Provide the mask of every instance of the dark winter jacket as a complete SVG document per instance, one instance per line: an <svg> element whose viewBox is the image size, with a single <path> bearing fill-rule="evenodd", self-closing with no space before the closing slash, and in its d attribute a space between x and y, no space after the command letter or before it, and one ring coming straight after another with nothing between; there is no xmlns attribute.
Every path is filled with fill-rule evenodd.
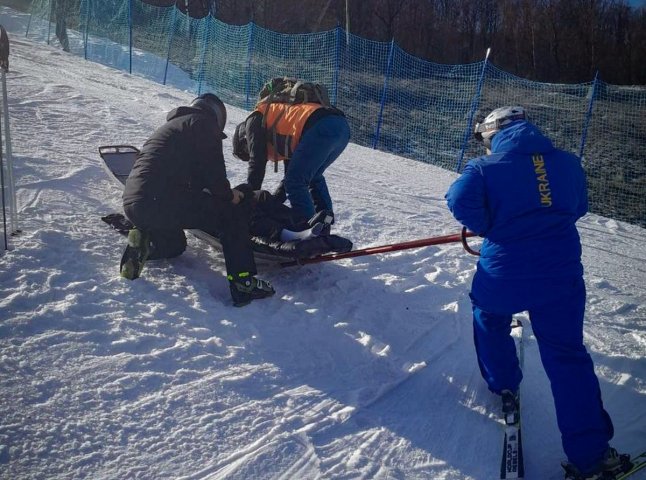
<svg viewBox="0 0 646 480"><path fill-rule="evenodd" d="M550 140L528 121L518 121L496 134L492 142L492 154L471 160L466 166L460 178L453 183L446 196L449 208L457 220L474 232L485 237L477 270L490 277L512 280L517 279L561 278L582 275L580 238L574 223L587 212L588 205L585 175L579 158L573 154L554 148Z"/></svg>
<svg viewBox="0 0 646 480"><path fill-rule="evenodd" d="M187 192L200 192L206 189L217 199L229 202L233 197L230 184L227 178L222 149L222 139L226 137L218 130L215 116L196 108L183 106L171 111L167 117L167 123L156 130L143 146L127 180L123 196L124 205L153 200L163 208L164 204L172 203Z"/></svg>
<svg viewBox="0 0 646 480"><path fill-rule="evenodd" d="M267 145L267 135L266 131L263 127L263 113L256 111L247 117L245 124L245 133L249 154L249 160L247 182L254 190L261 190L268 160ZM341 111L335 108L321 108L314 111L307 120L302 129L301 138L310 127L323 117L331 115L344 115ZM285 160L285 169L287 167L289 160Z"/></svg>

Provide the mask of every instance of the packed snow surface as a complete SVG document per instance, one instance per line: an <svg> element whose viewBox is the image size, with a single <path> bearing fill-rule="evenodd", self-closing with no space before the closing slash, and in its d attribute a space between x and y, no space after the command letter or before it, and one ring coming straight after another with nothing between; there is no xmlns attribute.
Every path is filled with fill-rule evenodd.
<svg viewBox="0 0 646 480"><path fill-rule="evenodd" d="M273 282L278 294L238 310L231 305L221 254L191 236L187 251L176 259L147 263L142 278L131 282L117 275L124 239L99 219L102 215L121 211L120 190L104 171L97 150L100 145L123 144L141 145L172 108L190 102L194 94L92 63L21 35L27 17L2 7L0 20L9 30L12 48L7 83L21 234L9 240L13 248L0 257L0 479L385 479L490 480L498 478L502 441L498 399L489 392L479 374L472 343L469 289L477 260L455 243L300 267L261 267L261 277ZM606 407L615 423L614 447L632 453L646 449L646 246L644 229L589 214L579 222L588 293L585 341L595 363ZM334 227L361 248L455 233L461 229L445 207L444 194L457 174L352 144L326 173L338 220ZM559 463L563 456L549 384L541 365L530 322L525 322L525 378L522 385L524 442L527 480L562 479ZM224 152L232 185L245 181L246 165L233 158L228 140ZM225 131L230 135L248 113L231 106ZM279 181L280 175L268 172L268 189Z"/></svg>

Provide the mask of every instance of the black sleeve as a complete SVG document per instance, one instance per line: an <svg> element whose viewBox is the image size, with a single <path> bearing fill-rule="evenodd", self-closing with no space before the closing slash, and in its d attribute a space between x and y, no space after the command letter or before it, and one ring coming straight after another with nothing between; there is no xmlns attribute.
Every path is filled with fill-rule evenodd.
<svg viewBox="0 0 646 480"><path fill-rule="evenodd" d="M247 183L251 185L254 190L260 190L264 179L267 161L267 157L266 134L262 124L263 122L263 115L259 112L255 112L247 118L245 126L250 159L249 158Z"/></svg>
<svg viewBox="0 0 646 480"><path fill-rule="evenodd" d="M233 197L230 184L227 178L221 135L213 123L205 118L196 120L193 126L195 147L196 149L196 160L198 163L197 174L203 178L197 178L195 183L205 185L214 197L224 201L231 201Z"/></svg>

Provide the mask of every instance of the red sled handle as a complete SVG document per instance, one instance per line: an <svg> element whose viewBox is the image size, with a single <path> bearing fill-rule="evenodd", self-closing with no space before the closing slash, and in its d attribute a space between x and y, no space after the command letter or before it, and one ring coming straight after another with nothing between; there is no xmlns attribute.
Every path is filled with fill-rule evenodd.
<svg viewBox="0 0 646 480"><path fill-rule="evenodd" d="M476 235L472 232L468 232L466 227L463 227L461 233L461 241L464 249L469 253L476 256L480 256L480 252L473 249L469 246L467 241L467 237L474 236Z"/></svg>
<svg viewBox="0 0 646 480"><path fill-rule="evenodd" d="M464 246L467 237L475 236L475 234L464 229L461 233L434 237L412 241L355 250L348 252L336 254L324 255L308 259L304 259L281 263L283 267L289 266L311 264L369 255L391 252L434 245L457 242L463 242Z"/></svg>

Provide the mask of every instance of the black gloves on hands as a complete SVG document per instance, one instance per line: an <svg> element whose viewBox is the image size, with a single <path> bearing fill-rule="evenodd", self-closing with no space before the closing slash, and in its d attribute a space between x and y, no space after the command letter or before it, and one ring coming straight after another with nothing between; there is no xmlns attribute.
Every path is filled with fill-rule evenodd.
<svg viewBox="0 0 646 480"><path fill-rule="evenodd" d="M238 185L234 187L234 189L239 191L240 192L244 195L243 201L248 200L253 198L254 194L253 188L248 184L247 183L243 183Z"/></svg>
<svg viewBox="0 0 646 480"><path fill-rule="evenodd" d="M265 190L257 190L253 192L255 201L259 203L263 203L267 202L275 200L274 199L274 198L270 192Z"/></svg>
<svg viewBox="0 0 646 480"><path fill-rule="evenodd" d="M243 183L233 188L239 191L244 195L243 201L252 201L255 203L261 203L273 201L276 199L269 191L263 190L254 190L248 183Z"/></svg>

